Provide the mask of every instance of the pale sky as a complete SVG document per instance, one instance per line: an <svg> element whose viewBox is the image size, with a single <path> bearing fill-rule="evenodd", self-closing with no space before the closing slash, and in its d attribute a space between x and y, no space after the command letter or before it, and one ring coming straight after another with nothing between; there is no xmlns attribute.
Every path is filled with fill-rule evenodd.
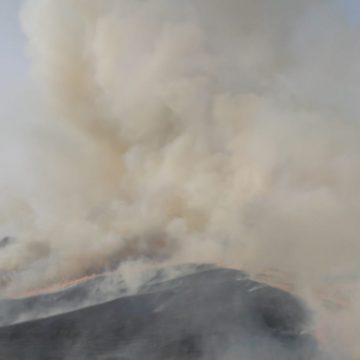
<svg viewBox="0 0 360 360"><path fill-rule="evenodd" d="M18 15L21 5L25 0L0 0L0 43L1 47L0 60L0 93L8 92L15 88L28 77L28 68L29 62L26 53L26 38L21 29L20 21ZM360 0L338 0L339 3L343 5L346 10L350 20L355 23L360 24Z"/></svg>
<svg viewBox="0 0 360 360"><path fill-rule="evenodd" d="M21 30L20 22L18 18L18 14L22 0L0 0L0 42L1 46L0 63L0 79L3 89L4 82L10 86L11 82L20 80L26 73L27 64L24 47L25 47L25 37Z"/></svg>
<svg viewBox="0 0 360 360"><path fill-rule="evenodd" d="M344 4L345 8L346 8L350 19L355 22L358 23L360 23L360 1L358 0L339 0L339 2Z"/></svg>

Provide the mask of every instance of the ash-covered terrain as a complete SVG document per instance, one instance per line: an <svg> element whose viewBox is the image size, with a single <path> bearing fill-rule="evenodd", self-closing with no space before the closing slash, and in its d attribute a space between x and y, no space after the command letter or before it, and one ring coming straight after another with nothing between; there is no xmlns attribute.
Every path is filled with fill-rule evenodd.
<svg viewBox="0 0 360 360"><path fill-rule="evenodd" d="M249 279L245 273L239 271L214 267L182 267L185 275L166 280L166 270L156 272L132 295L121 281L116 284L105 276L90 280L57 292L19 299L0 300L0 359L55 360L111 360L170 360L222 360L226 359L267 360L306 360L315 359L317 355L317 344L311 333L310 315L300 300L286 292Z"/></svg>

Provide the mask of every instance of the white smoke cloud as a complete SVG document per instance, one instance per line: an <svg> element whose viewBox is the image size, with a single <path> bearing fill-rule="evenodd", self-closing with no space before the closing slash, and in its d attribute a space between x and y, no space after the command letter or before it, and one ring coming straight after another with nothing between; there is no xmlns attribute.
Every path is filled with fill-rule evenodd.
<svg viewBox="0 0 360 360"><path fill-rule="evenodd" d="M195 0L176 1L92 0L32 0L27 3L22 16L36 75L43 87L48 110L30 123L35 124L26 136L28 177L17 176L12 194L0 210L0 229L18 237L22 251L4 251L0 258L2 269L15 270L35 264L27 273L39 283L86 273L110 261L149 258L153 261L188 262L212 262L256 272L272 267L295 274L300 287L315 287L326 275L358 271L360 164L358 160L359 108L357 103L360 49L358 45L359 29L348 23L335 1ZM42 245L38 259L34 256L33 243ZM5 176L0 178L2 190L12 181ZM21 276L16 286L23 283Z"/></svg>

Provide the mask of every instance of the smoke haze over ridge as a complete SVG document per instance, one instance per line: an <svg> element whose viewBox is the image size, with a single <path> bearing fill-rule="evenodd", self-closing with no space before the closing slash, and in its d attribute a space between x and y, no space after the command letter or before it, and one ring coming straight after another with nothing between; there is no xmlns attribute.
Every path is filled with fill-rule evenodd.
<svg viewBox="0 0 360 360"><path fill-rule="evenodd" d="M0 177L0 187L4 193L0 213L0 236L16 236L20 241L0 253L0 268L5 271L26 270L15 276L12 286L21 288L30 281L37 286L61 278L77 277L113 259L177 262L206 262L247 269L256 272L271 267L295 274L300 287L313 287L326 276L358 272L360 216L359 107L360 54L359 29L348 21L335 1L195 0L176 1L154 0L139 1L29 0L23 10L21 19L28 38L34 77L42 88L43 97L33 106L44 109L29 113L20 142L24 157L18 156L15 168L5 153L0 161L12 171ZM22 104L15 104L21 113Z"/></svg>

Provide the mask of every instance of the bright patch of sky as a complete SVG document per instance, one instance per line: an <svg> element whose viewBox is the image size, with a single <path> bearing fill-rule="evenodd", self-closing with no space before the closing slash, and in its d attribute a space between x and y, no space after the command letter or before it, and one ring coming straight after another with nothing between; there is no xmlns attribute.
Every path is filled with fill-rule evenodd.
<svg viewBox="0 0 360 360"><path fill-rule="evenodd" d="M25 52L26 39L21 29L19 15L20 7L24 0L0 0L0 42L1 46L0 67L0 80L3 85L6 84L10 86L14 81L20 80L27 74L27 62Z"/></svg>
<svg viewBox="0 0 360 360"><path fill-rule="evenodd" d="M21 6L24 2L24 0L0 0L0 42L1 46L0 65L0 75L1 89L6 89L13 86L26 78L29 70L29 64L26 53L26 38L21 29L19 14ZM360 25L360 0L336 0L345 11L350 21L354 24ZM267 0L271 1L275 0Z"/></svg>
<svg viewBox="0 0 360 360"><path fill-rule="evenodd" d="M360 0L339 0L339 2L345 9L349 19L352 23L360 25Z"/></svg>

